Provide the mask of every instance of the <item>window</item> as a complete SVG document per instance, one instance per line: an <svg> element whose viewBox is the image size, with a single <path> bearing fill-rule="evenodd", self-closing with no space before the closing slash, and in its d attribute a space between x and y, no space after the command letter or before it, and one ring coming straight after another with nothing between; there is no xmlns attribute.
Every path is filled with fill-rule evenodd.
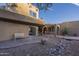
<svg viewBox="0 0 79 59"><path fill-rule="evenodd" d="M32 11L30 11L30 15L36 17L36 13Z"/></svg>
<svg viewBox="0 0 79 59"><path fill-rule="evenodd" d="M35 10L38 11L38 9Z"/></svg>

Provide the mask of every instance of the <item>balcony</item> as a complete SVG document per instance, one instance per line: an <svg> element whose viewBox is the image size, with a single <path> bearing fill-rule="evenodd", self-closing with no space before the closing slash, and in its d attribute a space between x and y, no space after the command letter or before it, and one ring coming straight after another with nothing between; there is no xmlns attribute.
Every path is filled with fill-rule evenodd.
<svg viewBox="0 0 79 59"><path fill-rule="evenodd" d="M42 21L33 17L29 16L25 16L17 13L14 13L4 9L0 9L0 20L5 21L11 22L24 24L29 25L40 26L44 25Z"/></svg>

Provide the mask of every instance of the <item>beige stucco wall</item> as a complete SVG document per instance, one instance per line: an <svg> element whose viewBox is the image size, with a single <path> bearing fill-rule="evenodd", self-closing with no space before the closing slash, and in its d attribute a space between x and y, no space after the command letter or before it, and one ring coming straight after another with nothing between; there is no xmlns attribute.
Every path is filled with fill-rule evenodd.
<svg viewBox="0 0 79 59"><path fill-rule="evenodd" d="M36 13L37 16L35 17L38 18L39 14L39 9L32 5L33 4L27 3L18 3L15 5L17 5L16 9L18 13L19 13L26 16L27 15L31 16L30 13L30 11L34 11L32 12Z"/></svg>
<svg viewBox="0 0 79 59"><path fill-rule="evenodd" d="M0 41L8 40L12 39L14 33L24 33L26 37L29 35L29 26L20 24L11 23L0 21Z"/></svg>
<svg viewBox="0 0 79 59"><path fill-rule="evenodd" d="M70 35L77 34L79 37L79 20L78 22L76 21L72 21L74 22L70 22L62 23L60 28L62 32L62 29L66 27L68 30Z"/></svg>
<svg viewBox="0 0 79 59"><path fill-rule="evenodd" d="M31 18L31 19L28 20L31 21L29 20L34 21L34 23L40 24L44 24L44 21L43 20L39 18L39 9L31 4L32 3L14 3L17 5L13 7L7 7L10 9L6 9L9 11L23 15ZM31 10L33 13L36 13L36 17L32 16L30 13ZM9 4L11 4L10 2ZM33 19L32 20L32 18L33 18ZM26 20L27 20L27 19L26 18Z"/></svg>

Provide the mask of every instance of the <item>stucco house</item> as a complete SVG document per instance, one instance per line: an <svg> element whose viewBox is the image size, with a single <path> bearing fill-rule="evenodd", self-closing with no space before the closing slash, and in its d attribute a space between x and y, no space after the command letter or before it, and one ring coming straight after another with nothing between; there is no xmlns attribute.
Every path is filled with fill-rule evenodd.
<svg viewBox="0 0 79 59"><path fill-rule="evenodd" d="M44 24L46 25L42 28L46 29L46 33L49 34L64 35L65 33L65 35L72 36L79 36L79 21L68 21L70 22L65 22L58 24Z"/></svg>
<svg viewBox="0 0 79 59"><path fill-rule="evenodd" d="M10 40L17 37L18 35L18 37L21 36L27 37L32 34L33 35L38 35L39 34L38 31L39 27L44 25L44 21L43 20L39 18L39 9L31 4L29 3L5 3L3 6L1 3L0 8L0 41Z"/></svg>
<svg viewBox="0 0 79 59"><path fill-rule="evenodd" d="M64 22L60 24L60 35L65 27L66 28L68 32L68 35L71 36L79 36L79 21L72 21L68 22Z"/></svg>

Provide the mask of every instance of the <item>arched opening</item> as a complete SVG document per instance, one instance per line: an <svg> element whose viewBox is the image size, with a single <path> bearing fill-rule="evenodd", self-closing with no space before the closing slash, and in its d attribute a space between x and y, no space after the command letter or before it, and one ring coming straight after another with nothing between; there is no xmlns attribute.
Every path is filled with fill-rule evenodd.
<svg viewBox="0 0 79 59"><path fill-rule="evenodd" d="M43 26L39 26L41 27L38 27L38 35L42 35L42 30Z"/></svg>
<svg viewBox="0 0 79 59"><path fill-rule="evenodd" d="M29 35L36 35L36 27L32 26L30 26Z"/></svg>
<svg viewBox="0 0 79 59"><path fill-rule="evenodd" d="M47 30L47 28L45 26L43 29L43 34L46 34Z"/></svg>
<svg viewBox="0 0 79 59"><path fill-rule="evenodd" d="M60 25L56 25L55 30L55 35L59 35L60 33Z"/></svg>
<svg viewBox="0 0 79 59"><path fill-rule="evenodd" d="M48 31L51 32L52 30L52 28L50 27L48 27Z"/></svg>
<svg viewBox="0 0 79 59"><path fill-rule="evenodd" d="M59 32L60 28L58 26L57 28L57 34L59 34Z"/></svg>
<svg viewBox="0 0 79 59"><path fill-rule="evenodd" d="M48 30L47 26L44 26L42 29L42 34L46 34Z"/></svg>
<svg viewBox="0 0 79 59"><path fill-rule="evenodd" d="M54 25L50 26L52 25L46 27L48 28L47 32L49 34L53 34L55 30L55 26Z"/></svg>
<svg viewBox="0 0 79 59"><path fill-rule="evenodd" d="M50 28L52 28L52 32L56 31L55 30L55 26L54 25Z"/></svg>

